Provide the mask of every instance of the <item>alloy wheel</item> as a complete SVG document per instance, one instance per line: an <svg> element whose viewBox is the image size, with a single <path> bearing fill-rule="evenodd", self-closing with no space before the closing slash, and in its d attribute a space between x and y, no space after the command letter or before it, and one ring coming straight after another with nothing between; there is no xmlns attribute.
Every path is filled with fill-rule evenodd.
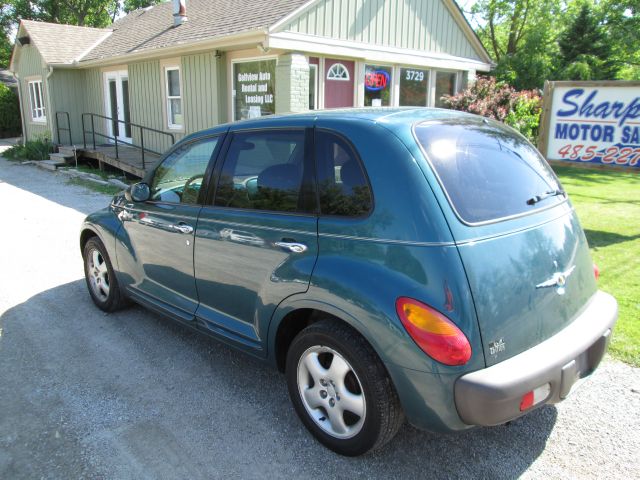
<svg viewBox="0 0 640 480"><path fill-rule="evenodd" d="M297 372L298 388L301 400L306 410L315 423L324 431L335 438L344 439L351 438L358 434L364 425L366 414L366 404L364 392L360 380L350 364L340 353L326 346L313 346L305 351L301 356L298 363Z"/></svg>
<svg viewBox="0 0 640 480"><path fill-rule="evenodd" d="M89 253L87 258L88 266L88 277L91 288L95 296L102 302L106 302L109 296L110 286L109 275L107 266L104 256L96 249L92 249Z"/></svg>

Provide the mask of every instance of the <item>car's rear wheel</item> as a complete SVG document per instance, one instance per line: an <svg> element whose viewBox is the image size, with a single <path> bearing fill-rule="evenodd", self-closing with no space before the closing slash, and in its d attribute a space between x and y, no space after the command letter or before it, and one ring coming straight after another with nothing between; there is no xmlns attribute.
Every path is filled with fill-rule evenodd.
<svg viewBox="0 0 640 480"><path fill-rule="evenodd" d="M370 346L359 334L344 324L332 319L317 322L303 330L293 341L287 355L286 372L289 391L294 407L307 429L323 444L338 453L350 456L359 455L383 446L396 434L404 419L397 394L382 363Z"/></svg>
<svg viewBox="0 0 640 480"><path fill-rule="evenodd" d="M126 302L122 295L110 260L103 244L98 237L93 237L86 242L83 252L84 256L84 267L86 283L91 297L94 303L102 310L108 312L113 312L123 307Z"/></svg>

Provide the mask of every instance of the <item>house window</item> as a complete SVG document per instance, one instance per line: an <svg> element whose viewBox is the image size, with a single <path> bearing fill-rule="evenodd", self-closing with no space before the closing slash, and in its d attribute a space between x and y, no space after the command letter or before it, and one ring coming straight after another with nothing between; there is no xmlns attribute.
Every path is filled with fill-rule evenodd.
<svg viewBox="0 0 640 480"><path fill-rule="evenodd" d="M181 129L184 125L181 89L181 79L179 67L167 67L165 70L167 109L168 127L174 129Z"/></svg>
<svg viewBox="0 0 640 480"><path fill-rule="evenodd" d="M28 82L31 111L31 115L32 121L42 123L46 122L46 111L42 87L42 80Z"/></svg>
<svg viewBox="0 0 640 480"><path fill-rule="evenodd" d="M327 75L327 79L329 80L350 81L350 77L348 69L344 65L340 63L335 63L337 64L332 65L330 69L328 70Z"/></svg>
<svg viewBox="0 0 640 480"><path fill-rule="evenodd" d="M393 68L384 66L365 65L364 90L364 106L382 107L391 105L392 69Z"/></svg>
<svg viewBox="0 0 640 480"><path fill-rule="evenodd" d="M456 84L457 72L447 72L439 71L436 72L435 91L435 106L440 108L444 106L442 98L445 95L454 95L456 92Z"/></svg>
<svg viewBox="0 0 640 480"><path fill-rule="evenodd" d="M400 68L400 79L399 106L427 106L428 98L429 71L415 68Z"/></svg>

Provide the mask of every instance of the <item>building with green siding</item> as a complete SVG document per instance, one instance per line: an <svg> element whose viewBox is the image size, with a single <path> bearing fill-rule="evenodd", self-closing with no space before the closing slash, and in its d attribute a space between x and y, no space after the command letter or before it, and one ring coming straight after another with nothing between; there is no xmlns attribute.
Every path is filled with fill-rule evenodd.
<svg viewBox="0 0 640 480"><path fill-rule="evenodd" d="M173 134L176 140L187 134L221 123L276 113L356 106L439 106L441 95L457 93L480 71L489 71L492 61L453 0L190 0L174 1L135 11L104 29L21 21L10 67L18 81L26 140L45 134L58 143L83 143L83 130L97 132L103 141L110 142L110 137L137 145L141 142L161 152L170 146L170 138L147 130L142 138L138 125Z"/></svg>

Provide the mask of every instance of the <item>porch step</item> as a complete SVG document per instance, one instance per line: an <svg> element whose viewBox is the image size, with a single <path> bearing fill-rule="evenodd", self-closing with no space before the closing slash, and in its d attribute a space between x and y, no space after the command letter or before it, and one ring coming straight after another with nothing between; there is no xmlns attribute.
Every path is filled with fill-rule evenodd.
<svg viewBox="0 0 640 480"><path fill-rule="evenodd" d="M70 162L74 160L74 158L73 154L69 155L65 153L59 152L61 153L51 153L49 156L49 160L52 161L58 162L64 164L67 162Z"/></svg>
<svg viewBox="0 0 640 480"><path fill-rule="evenodd" d="M47 170L54 171L58 168L66 165L66 163L65 162L61 162L57 160L44 160L36 162L36 163L38 167L42 168Z"/></svg>
<svg viewBox="0 0 640 480"><path fill-rule="evenodd" d="M75 147L71 146L59 146L58 149L58 153L62 155L66 158L70 157L74 159L74 153L77 149Z"/></svg>

